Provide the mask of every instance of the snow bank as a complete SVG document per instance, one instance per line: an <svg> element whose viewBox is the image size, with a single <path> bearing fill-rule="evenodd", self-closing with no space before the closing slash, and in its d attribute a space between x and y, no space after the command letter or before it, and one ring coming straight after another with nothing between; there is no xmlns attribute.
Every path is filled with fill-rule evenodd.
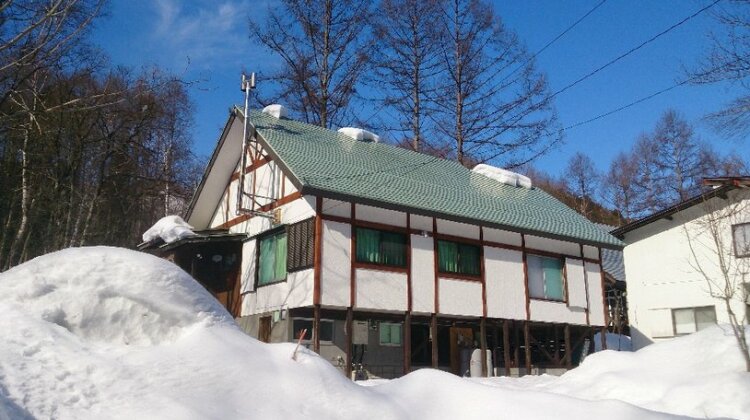
<svg viewBox="0 0 750 420"><path fill-rule="evenodd" d="M494 180L508 185L530 189L532 188L532 183L531 179L523 175L514 172L484 164L477 164L472 170L472 171L485 176Z"/></svg>
<svg viewBox="0 0 750 420"><path fill-rule="evenodd" d="M262 109L262 113L272 116L278 119L283 118L287 118L288 114L287 108L282 105L277 104L273 104L267 106Z"/></svg>
<svg viewBox="0 0 750 420"><path fill-rule="evenodd" d="M488 386L428 368L378 386L362 387L348 380L327 361L303 348L296 362L291 359L294 343L266 345L242 333L218 304L202 288L177 267L155 257L121 249L100 247L71 249L43 256L0 275L0 402L0 419L51 418L69 419L120 418L219 419L238 418L289 419L480 419L501 417L531 419L563 418L649 419L670 417L618 401L585 401L565 395Z"/></svg>
<svg viewBox="0 0 750 420"><path fill-rule="evenodd" d="M180 216L172 215L163 218L158 221L142 235L143 242L150 242L160 238L166 243L171 243L184 238L197 235L193 231L193 227L186 223Z"/></svg>
<svg viewBox="0 0 750 420"><path fill-rule="evenodd" d="M360 128L350 127L343 127L338 130L338 132L358 141L373 142L379 142L381 137L369 131Z"/></svg>

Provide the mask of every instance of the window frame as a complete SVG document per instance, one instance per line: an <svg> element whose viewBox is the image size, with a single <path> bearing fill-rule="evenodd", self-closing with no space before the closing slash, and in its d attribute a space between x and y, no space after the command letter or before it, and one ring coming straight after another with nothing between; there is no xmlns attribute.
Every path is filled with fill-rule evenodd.
<svg viewBox="0 0 750 420"><path fill-rule="evenodd" d="M408 270L410 264L409 255L409 249L410 245L409 238L409 234L396 229L392 230L384 229L352 224L352 228L354 241L353 252L353 262L356 267L377 269L404 272ZM361 243L359 230L367 230L376 232L400 235L403 239L403 264L389 264L381 262L361 261L358 257L358 248ZM378 248L381 255L383 254L383 241L379 238Z"/></svg>
<svg viewBox="0 0 750 420"><path fill-rule="evenodd" d="M285 262L285 274L283 278L268 283L260 284L260 256L261 252L260 245L262 241L271 237L283 234L287 235L286 225L281 226L268 230L255 237L256 244L255 261L256 264L255 269L255 290L261 287L264 287L286 282L289 274L288 265L288 243L287 241L287 258Z"/></svg>
<svg viewBox="0 0 750 420"><path fill-rule="evenodd" d="M566 258L562 256L553 256L540 254L527 251L524 263L526 270L526 285L528 292L529 299L559 303L568 303L568 286L567 281ZM547 297L546 287L544 287L545 297L536 297L531 295L531 278L528 261L528 257L534 257L559 261L561 266L560 270L561 274L561 286L563 295L562 299L558 299ZM546 282L543 285L546 286Z"/></svg>
<svg viewBox="0 0 750 420"><path fill-rule="evenodd" d="M313 341L313 334L312 325L314 325L314 318L300 317L291 317L291 329L292 341L295 342L299 339L298 338L295 333L294 325L294 321L309 321L311 324L311 328L309 332L310 336L310 339L303 339L300 343L307 344L311 344ZM330 340L325 340L321 338L320 341L321 344L333 344L335 340L335 320L331 319L320 319L321 325L325 322L331 324L331 335Z"/></svg>
<svg viewBox="0 0 750 420"><path fill-rule="evenodd" d="M482 261L484 257L483 254L483 246L480 244L451 239L444 239L438 236L434 238L435 242L435 257L436 267L438 275L442 277L476 281L481 281L483 274L483 266ZM460 246L470 246L475 248L478 250L477 257L477 274L469 273L463 273L456 271L442 271L440 265L440 249L441 243L452 243L458 245L458 250L457 248L459 259L456 264L460 264Z"/></svg>
<svg viewBox="0 0 750 420"><path fill-rule="evenodd" d="M378 340L379 346L386 347L402 347L404 342L404 331L403 324L398 322L380 321L378 324ZM384 325L390 328L393 326L398 326L400 335L400 342L397 344L391 342L385 343L382 340L381 332L380 330Z"/></svg>
<svg viewBox="0 0 750 420"><path fill-rule="evenodd" d="M746 237L748 239L748 243L747 252L743 254L740 254L737 246L737 242L735 239L735 232L740 229L750 231L750 221L745 223L740 223L732 225L732 238L734 254L735 258L750 258L750 238Z"/></svg>
<svg viewBox="0 0 750 420"><path fill-rule="evenodd" d="M674 308L670 308L672 319L672 327L673 336L677 337L689 335L699 331L698 327L698 323L696 317L696 310L709 308L713 309L714 319L714 323L718 325L718 322L715 305L704 305L706 306L686 307ZM680 310L691 310L693 315L693 322L695 330L691 332L687 333L677 333L677 324L675 315L675 311L679 311Z"/></svg>

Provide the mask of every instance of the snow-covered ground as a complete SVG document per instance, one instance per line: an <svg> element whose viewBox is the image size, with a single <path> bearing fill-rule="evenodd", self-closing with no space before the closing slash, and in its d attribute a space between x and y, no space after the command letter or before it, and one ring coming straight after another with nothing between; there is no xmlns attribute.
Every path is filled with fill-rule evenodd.
<svg viewBox="0 0 750 420"><path fill-rule="evenodd" d="M742 372L743 364L730 338L718 328L669 342L655 345L635 353L606 351L589 356L582 366L561 377L498 378L470 380L433 370L421 370L401 378L365 388L346 379L329 363L303 348L297 361L291 360L294 344L263 344L242 333L228 314L199 284L171 263L149 255L116 248L99 247L70 249L47 255L0 274L0 419L47 418L76 419L96 418L213 419L251 418L274 419L462 419L505 418L518 419L579 418L634 419L671 418L673 414L707 417L750 418L750 375Z"/></svg>

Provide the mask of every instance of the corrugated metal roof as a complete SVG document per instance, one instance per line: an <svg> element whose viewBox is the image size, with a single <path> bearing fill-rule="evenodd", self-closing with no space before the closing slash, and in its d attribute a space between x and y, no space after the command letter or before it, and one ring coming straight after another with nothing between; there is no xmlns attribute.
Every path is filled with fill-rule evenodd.
<svg viewBox="0 0 750 420"><path fill-rule="evenodd" d="M257 111L250 111L249 120L273 156L303 192L420 214L437 216L456 221L473 223L561 239L572 239L585 243L612 248L624 246L620 241L539 188L528 189L506 185L471 171L457 163L385 144L357 141L331 130L288 119L278 119Z"/></svg>

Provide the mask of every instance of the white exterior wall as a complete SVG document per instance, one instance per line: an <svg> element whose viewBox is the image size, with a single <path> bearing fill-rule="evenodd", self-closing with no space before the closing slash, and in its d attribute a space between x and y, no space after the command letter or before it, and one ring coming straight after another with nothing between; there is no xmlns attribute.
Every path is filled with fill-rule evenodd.
<svg viewBox="0 0 750 420"><path fill-rule="evenodd" d="M419 235L411 235L412 255L411 253L412 263L411 271L412 291L412 311L416 313L424 313L428 314L434 312L435 281L434 272L434 249L433 238Z"/></svg>
<svg viewBox="0 0 750 420"><path fill-rule="evenodd" d="M483 313L482 296L482 286L480 281L470 281L445 278L439 278L439 306L440 314L481 317Z"/></svg>
<svg viewBox="0 0 750 420"><path fill-rule="evenodd" d="M323 221L323 228L321 258L322 265L321 272L321 304L331 306L346 307L350 305L350 283L351 259L350 255L351 232L351 224Z"/></svg>
<svg viewBox="0 0 750 420"><path fill-rule="evenodd" d="M590 324L596 326L605 326L605 309L603 297L602 274L600 265L594 263L586 262L585 265L586 276L588 281L588 298L590 307L589 318Z"/></svg>
<svg viewBox="0 0 750 420"><path fill-rule="evenodd" d="M525 281L523 269L523 259L522 252L518 251L484 246L485 260L487 307L488 317L521 320L526 320L526 302Z"/></svg>
<svg viewBox="0 0 750 420"><path fill-rule="evenodd" d="M719 279L720 275L714 271L718 257L714 251L701 252L709 245L713 250L712 239L708 234L699 235L696 221L703 217L703 205L699 204L674 215L672 220L661 219L626 234L624 255L628 292L629 319L635 348L641 348L653 342L674 336L672 309L711 306L715 306L717 322L728 323L728 315L723 302L710 296L707 280L695 269L695 260L692 256L687 238L688 230L694 237L694 248L697 249L700 266ZM732 265L737 263L732 251L731 224L750 221L748 192L744 197L742 212L721 228L723 235L722 239L728 248L724 253ZM733 311L741 315L745 314L746 305L738 299L733 302ZM739 200L740 191L733 191L730 196ZM711 199L711 205L718 205L717 199Z"/></svg>
<svg viewBox="0 0 750 420"><path fill-rule="evenodd" d="M407 275L403 273L399 273L366 269L358 269L355 271L356 309L366 309L403 312L408 309L407 280Z"/></svg>

